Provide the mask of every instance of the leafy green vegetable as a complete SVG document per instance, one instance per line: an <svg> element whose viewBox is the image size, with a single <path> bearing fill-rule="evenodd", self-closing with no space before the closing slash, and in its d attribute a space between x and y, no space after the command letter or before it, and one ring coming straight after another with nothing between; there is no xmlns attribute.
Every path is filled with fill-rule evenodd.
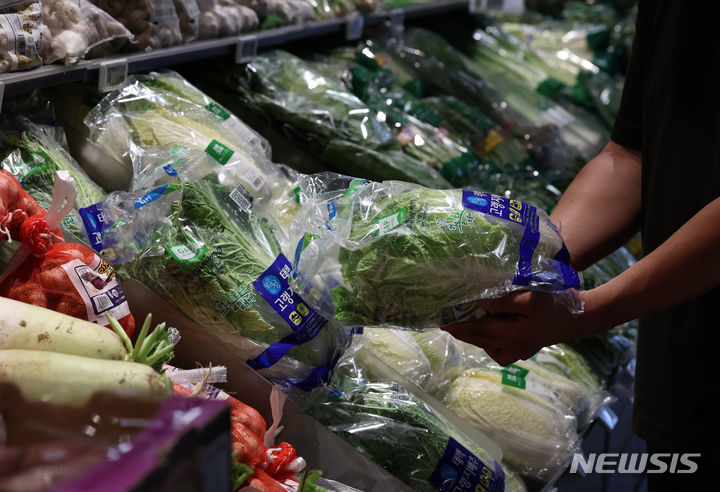
<svg viewBox="0 0 720 492"><path fill-rule="evenodd" d="M501 374L493 370L469 369L453 381L451 389L445 401L446 405L469 423L493 438L503 448L503 459L521 473L545 480L563 466L575 450L578 440L574 421L545 399L526 390L503 384Z"/></svg>
<svg viewBox="0 0 720 492"><path fill-rule="evenodd" d="M121 267L123 273L144 283L179 309L205 329L230 345L238 356L246 360L256 357L270 344L278 342L294 331L255 290L252 284L273 262L281 250L275 230L267 220L256 213L246 213L240 210L230 197L232 189L218 184L213 174L183 186L181 201L176 204L170 218L171 226L160 230L140 258ZM328 363L342 343L337 327L330 321L313 339L294 347L273 366L260 372L270 378L283 383L293 378L303 379L313 367ZM194 257L186 261L178 260L171 252L173 246L183 245L194 253ZM154 202L142 208L150 207L158 202Z"/></svg>
<svg viewBox="0 0 720 492"><path fill-rule="evenodd" d="M334 312L338 320L352 326L392 325L410 327L446 324L449 320L443 320L443 309L484 296L496 296L513 289L512 283L520 256L519 245L524 233L524 227L510 221L494 217L463 207L462 190L432 190L401 182L367 183L332 205L338 216L329 222L330 232L312 249L305 264L301 255L296 272L301 281L312 279L316 273L326 268L341 273L337 280L340 284L332 290ZM562 239L542 216L539 221L539 243L532 254L531 264L533 272L553 273L543 258L552 258L562 247ZM309 202L302 207L308 211L328 209L329 202ZM325 225L308 222L309 230L318 230ZM336 245L340 247L337 256L328 254Z"/></svg>
<svg viewBox="0 0 720 492"><path fill-rule="evenodd" d="M384 468L417 491L434 491L428 480L442 457L451 436L471 450L486 463L491 463L484 450L478 448L462 436L427 404L395 383L370 382L350 390L339 397L328 397L312 407L311 415Z"/></svg>
<svg viewBox="0 0 720 492"><path fill-rule="evenodd" d="M62 170L67 171L73 179L77 192L75 206L61 224L64 229L80 239L85 239L85 230L81 219L77 212L79 208L86 207L102 200L106 194L102 189L88 177L79 165L43 128L26 120L21 123L22 133L17 137L8 133L3 134L0 138L11 146L16 147L0 164L18 180L21 185L44 209L48 209L52 201L55 171Z"/></svg>

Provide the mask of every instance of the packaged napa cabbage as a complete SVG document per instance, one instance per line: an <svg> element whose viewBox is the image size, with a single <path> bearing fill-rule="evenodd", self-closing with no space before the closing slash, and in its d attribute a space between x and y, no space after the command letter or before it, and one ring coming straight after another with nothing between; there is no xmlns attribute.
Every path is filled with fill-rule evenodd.
<svg viewBox="0 0 720 492"><path fill-rule="evenodd" d="M367 382L358 387L350 388L345 392L335 390L312 407L309 413L316 419L364 454L415 490L428 492L454 490L462 476L475 488L496 492L526 491L525 485L519 477L491 457L472 441L460 435L453 427L424 402L395 383L387 382L375 383Z"/></svg>
<svg viewBox="0 0 720 492"><path fill-rule="evenodd" d="M503 379L512 378L512 374L486 369L475 368L464 371L462 375L454 380L443 402L470 425L485 433L497 442L503 453L503 461L523 475L546 481L564 467L573 454L580 449L575 416L566 413L558 406L530 391L512 384L503 384Z"/></svg>
<svg viewBox="0 0 720 492"><path fill-rule="evenodd" d="M291 289L288 282L292 266L282 252L275 225L256 210L258 206L243 207L236 202L238 188L221 183L217 174L212 173L194 181L162 185L143 194L114 193L105 202L81 211L85 221L105 224L100 233L100 243L92 247L113 251L118 271L127 277L140 281L172 304L265 377L281 385L309 389L319 383L345 347L349 333L334 321L319 314L298 294Z"/></svg>
<svg viewBox="0 0 720 492"><path fill-rule="evenodd" d="M500 460L501 452L497 445L482 432L467 426L438 401L396 370L403 370L405 375L414 377L413 371L404 370L399 361L403 355L409 358L416 356L415 348L396 347L402 355L392 356L391 338L375 345L367 338L383 337L385 333L410 334L406 331L381 329L364 328L355 333L352 344L337 363L327 386L315 390L305 401L306 412L414 489L420 491L453 490L459 478L464 476L473 487L482 485L482 490L503 491L527 491L522 480ZM405 370L413 365L411 360Z"/></svg>
<svg viewBox="0 0 720 492"><path fill-rule="evenodd" d="M235 153L235 158L243 159L250 164L260 166L269 160L269 143L222 106L197 89L176 73L169 71L130 76L123 86L105 96L83 119L89 131L89 139L100 146L112 156L136 166L143 153L143 146L183 146L203 151L214 140L222 143Z"/></svg>
<svg viewBox="0 0 720 492"><path fill-rule="evenodd" d="M413 184L396 181L374 182L353 179L345 188L335 189L338 179L327 173L304 177L301 187L306 195L292 228L293 237L300 239L296 247L294 276L300 291L308 284L317 287L313 299L320 310L350 326L394 326L408 328L424 328L449 324L476 310L474 300L486 297L497 297L520 288L554 293L575 312L583 310L576 289L580 289L581 277L571 267L561 236L544 211L532 205L483 192L457 189L433 190Z"/></svg>
<svg viewBox="0 0 720 492"><path fill-rule="evenodd" d="M364 327L362 334L355 335L351 349L354 356L354 363L357 371L363 371L366 378L373 379L377 375L373 372L375 359L379 358L409 381L431 394L437 396L456 377L462 372L463 354L450 334L439 329L430 329L419 332L397 329L370 327Z"/></svg>
<svg viewBox="0 0 720 492"><path fill-rule="evenodd" d="M534 362L541 365L545 368L580 385L584 391L586 403L582 412L578 415L578 423L581 427L587 424L592 420L603 405L607 405L613 402L614 398L603 386L599 378L592 370L590 366L578 352L567 344L558 344L544 347L527 362Z"/></svg>
<svg viewBox="0 0 720 492"><path fill-rule="evenodd" d="M106 194L103 189L90 179L78 164L58 142L48 133L49 129L35 124L24 118L16 120L18 131L4 131L0 136L3 147L14 148L0 163L0 167L11 173L21 185L44 209L48 210L52 202L55 171L63 170L68 172L72 178L76 191L75 204L60 225L63 230L70 233L80 240L85 239L85 229L77 209L91 205L103 199Z"/></svg>
<svg viewBox="0 0 720 492"><path fill-rule="evenodd" d="M236 67L220 82L256 111L267 116L292 141L318 157L330 167L351 175L369 179L399 179L438 188L450 186L439 171L403 152L393 130L382 116L357 97L335 77L327 74L325 70L284 51L277 50L254 58L248 65Z"/></svg>
<svg viewBox="0 0 720 492"><path fill-rule="evenodd" d="M183 179L199 178L209 169L221 175L233 174L242 184L242 191L250 201L259 200L274 204L268 210L282 227L288 228L297 210L294 177L291 172L271 162L268 142L235 116L174 72L153 73L130 77L126 85L108 95L87 114L85 122L90 131L89 138L117 158L131 161L133 168L132 190L143 190L160 183L153 181L165 171L164 166L175 161L179 173L183 159L187 166L201 170ZM187 162L204 161L197 165ZM191 157L180 155L188 151Z"/></svg>
<svg viewBox="0 0 720 492"><path fill-rule="evenodd" d="M142 158L138 160L131 188L135 191L145 190L165 184L191 182L210 174L215 174L221 183L232 186L238 190L233 196L239 207L247 209L254 205L260 205L258 210L279 226L283 234L283 246L286 247L286 238L289 227L299 209L298 197L296 191L297 173L288 167L266 161L260 166L247 161L220 142L214 141L203 151L182 146L164 147L143 147Z"/></svg>

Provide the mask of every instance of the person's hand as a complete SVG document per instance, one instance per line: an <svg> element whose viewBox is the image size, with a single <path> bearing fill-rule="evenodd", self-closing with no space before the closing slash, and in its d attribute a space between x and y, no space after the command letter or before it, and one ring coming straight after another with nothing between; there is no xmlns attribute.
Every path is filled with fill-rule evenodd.
<svg viewBox="0 0 720 492"><path fill-rule="evenodd" d="M519 360L528 359L543 347L601 331L597 326L583 315L575 315L553 295L544 293L529 291L522 291L509 294L498 299L485 299L477 301L478 306L488 312L486 316L479 319L451 324L443 328L456 338L484 349L498 364L505 366Z"/></svg>

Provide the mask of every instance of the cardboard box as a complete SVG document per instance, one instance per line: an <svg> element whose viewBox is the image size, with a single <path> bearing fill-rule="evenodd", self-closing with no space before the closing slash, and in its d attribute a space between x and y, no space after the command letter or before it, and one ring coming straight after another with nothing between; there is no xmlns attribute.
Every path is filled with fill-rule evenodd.
<svg viewBox="0 0 720 492"><path fill-rule="evenodd" d="M246 403L257 409L270 425L272 421L270 402L270 396L273 385L233 354L232 337L219 339L185 316L141 283L133 280L123 281L122 286L136 320L142 320L151 311L154 323L164 322L179 329L182 337L175 350L175 357L171 363L175 367L191 369L198 363L206 367L210 364L227 366L228 383L216 385ZM290 443L296 448L297 454L305 459L309 468L322 470L323 476L367 492L402 492L413 490L361 453L314 419L304 414L301 407L289 398L285 404L281 425L285 427L276 439Z"/></svg>

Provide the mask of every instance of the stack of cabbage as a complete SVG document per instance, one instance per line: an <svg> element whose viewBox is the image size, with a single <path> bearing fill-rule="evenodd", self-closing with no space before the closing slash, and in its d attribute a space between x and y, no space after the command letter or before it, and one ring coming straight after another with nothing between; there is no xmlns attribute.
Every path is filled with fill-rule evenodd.
<svg viewBox="0 0 720 492"><path fill-rule="evenodd" d="M567 345L559 345L545 348L532 359L503 368L494 363L483 350L455 339L446 332L436 329L417 332L384 328L365 328L363 334L357 336L349 353L344 357L351 358L353 370L372 382L383 376L384 364L396 371L400 379L409 381L441 401L467 424L495 440L503 451L503 462L527 477L546 480L563 467L579 446L578 430L591 420L601 405L609 401L607 394L582 358Z"/></svg>
<svg viewBox="0 0 720 492"><path fill-rule="evenodd" d="M293 220L297 205L293 191L295 187L285 170L271 162L269 144L243 122L174 72L153 73L131 76L123 86L104 97L86 116L84 122L88 129L89 139L101 147L111 156L132 166L134 182L131 187L134 191L152 185L145 179L140 181L150 164L158 164L152 151L149 155L148 147L163 147L169 150L177 146L202 151L225 148L220 164L226 164L230 160L243 168L237 173L243 180L245 189L255 199L263 199L270 203L268 207L279 224L286 227Z"/></svg>

